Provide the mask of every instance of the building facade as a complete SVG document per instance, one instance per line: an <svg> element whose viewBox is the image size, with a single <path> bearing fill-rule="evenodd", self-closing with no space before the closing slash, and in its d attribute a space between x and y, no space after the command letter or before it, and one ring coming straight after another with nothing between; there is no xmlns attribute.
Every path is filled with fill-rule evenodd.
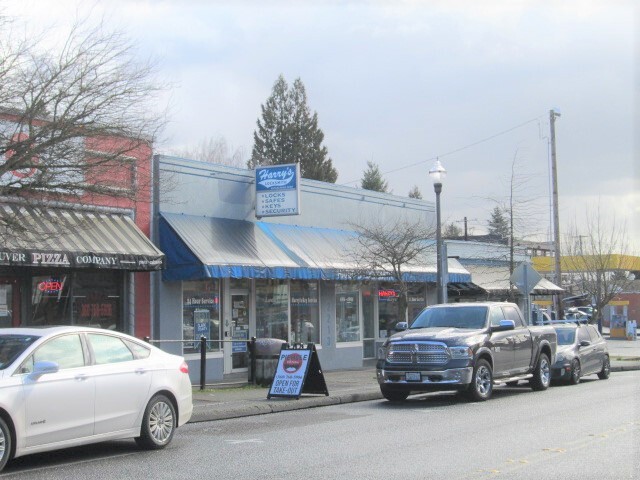
<svg viewBox="0 0 640 480"><path fill-rule="evenodd" d="M193 375L198 375L198 339L203 335L208 339L207 380L223 378L224 374L242 371L247 368L246 340L255 337L316 344L323 369L354 368L376 357L378 347L394 330L395 323L408 319L399 314L397 286L392 279L361 273L355 248L357 237L353 227L374 221L393 224L398 218L432 225L435 219L433 203L305 179L299 181L300 215L256 218L256 183L254 171L158 155L154 159L156 183L161 186L154 198L154 240L166 256L166 268L156 279L154 339L168 342L164 347L186 355ZM436 259L434 241L428 241L423 260L407 269L409 319L428 304L435 303ZM469 283L470 275L454 258L448 261L449 282ZM181 344L170 343L171 338L182 340Z"/></svg>

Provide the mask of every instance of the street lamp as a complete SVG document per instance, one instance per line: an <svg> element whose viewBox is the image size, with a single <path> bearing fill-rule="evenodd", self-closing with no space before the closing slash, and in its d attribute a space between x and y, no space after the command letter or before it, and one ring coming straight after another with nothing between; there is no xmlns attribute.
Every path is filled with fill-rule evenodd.
<svg viewBox="0 0 640 480"><path fill-rule="evenodd" d="M442 182L446 176L446 170L442 165L438 159L429 172L434 184L434 189L436 196L436 239L437 261L436 277L437 289L437 303L439 304L444 303L445 299L444 289L445 287L443 279L442 250L441 220L440 197L442 189Z"/></svg>

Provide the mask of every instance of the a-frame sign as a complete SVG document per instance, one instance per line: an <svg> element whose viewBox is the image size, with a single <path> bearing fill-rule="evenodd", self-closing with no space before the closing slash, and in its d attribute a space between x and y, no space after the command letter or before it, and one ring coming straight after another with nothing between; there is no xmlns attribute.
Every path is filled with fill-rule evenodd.
<svg viewBox="0 0 640 480"><path fill-rule="evenodd" d="M267 398L276 397L288 397L298 399L301 394L320 394L329 395L328 389L322 371L316 349L313 343L305 345L294 345L284 344L281 349L276 370L273 377Z"/></svg>

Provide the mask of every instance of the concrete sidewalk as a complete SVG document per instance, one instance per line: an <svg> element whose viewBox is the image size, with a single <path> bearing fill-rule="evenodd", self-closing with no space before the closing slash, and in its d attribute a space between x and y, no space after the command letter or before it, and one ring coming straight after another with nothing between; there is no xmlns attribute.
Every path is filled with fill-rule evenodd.
<svg viewBox="0 0 640 480"><path fill-rule="evenodd" d="M359 369L323 372L330 395L303 395L298 399L274 398L267 400L268 388L247 385L246 374L232 376L217 384L211 385L203 392L194 387L194 411L190 422L198 422L218 420L333 405L378 399L382 398L376 379L375 366L371 366ZM619 372L633 370L640 370L640 339L633 341L610 339L606 336L611 360L611 372Z"/></svg>

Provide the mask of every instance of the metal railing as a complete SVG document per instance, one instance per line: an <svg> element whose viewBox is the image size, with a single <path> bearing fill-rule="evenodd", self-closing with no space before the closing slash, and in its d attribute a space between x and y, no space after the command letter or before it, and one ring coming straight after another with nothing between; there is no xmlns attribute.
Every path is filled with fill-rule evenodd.
<svg viewBox="0 0 640 480"><path fill-rule="evenodd" d="M208 344L213 343L218 343L218 351L222 351L222 344L227 343L239 343L243 342L247 344L247 353L249 357L249 364L248 381L255 383L255 372L256 368L254 355L256 338L254 336L249 340L239 340L235 339L223 340L208 340L205 336L201 336L199 342L200 364L200 391L205 390L206 386L206 357L208 350ZM143 339L148 343L153 344L171 343L190 344L195 344L194 340L153 340L148 336Z"/></svg>

